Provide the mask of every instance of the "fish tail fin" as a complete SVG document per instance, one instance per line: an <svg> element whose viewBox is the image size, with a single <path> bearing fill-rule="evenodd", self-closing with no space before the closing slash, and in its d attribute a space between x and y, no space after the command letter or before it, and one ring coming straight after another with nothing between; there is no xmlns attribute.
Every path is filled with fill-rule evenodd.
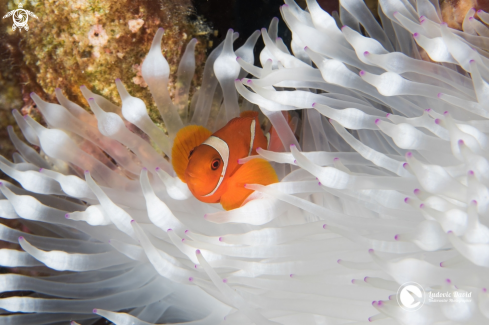
<svg viewBox="0 0 489 325"><path fill-rule="evenodd" d="M244 200L254 191L244 188L245 184L256 184L267 185L278 182L278 178L273 168L268 161L260 158L255 158L245 163L232 175L228 181L227 191L221 196L220 203L226 211L240 207Z"/></svg>
<svg viewBox="0 0 489 325"><path fill-rule="evenodd" d="M189 161L189 154L193 149L201 144L212 135L212 132L204 127L195 125L189 125L179 130L175 138L172 149L172 161L171 161L173 168L180 180L185 181L184 175Z"/></svg>

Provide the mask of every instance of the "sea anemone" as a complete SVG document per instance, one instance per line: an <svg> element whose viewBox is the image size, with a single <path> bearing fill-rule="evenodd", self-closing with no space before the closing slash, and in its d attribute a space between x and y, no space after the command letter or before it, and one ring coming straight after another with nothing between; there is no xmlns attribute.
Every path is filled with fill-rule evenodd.
<svg viewBox="0 0 489 325"><path fill-rule="evenodd" d="M340 324L374 321L380 324L485 323L489 317L489 274L489 162L488 84L489 80L488 28L469 11L460 32L442 23L437 1L417 1L379 0L380 25L362 1L342 0L340 15L333 18L313 0L307 0L308 11L287 0L280 11L292 34L291 52L277 36L277 18L273 19L269 29L260 31L266 48L260 54L261 67L254 66L253 47L260 33L256 31L240 49L232 50L236 34L230 29L223 44L209 55L201 87L188 106L188 84L192 76L192 46L188 46L180 67L176 103L172 103L167 89L169 68L161 53L162 29L157 32L141 71L168 130L166 134L150 122L143 102L127 93L121 80L115 80L123 103L121 108L85 88L81 89L95 115L91 115L56 91L60 105L45 102L33 93L32 97L45 118L47 128L13 111L26 140L41 149L40 153L25 144L9 128L9 134L18 151L13 163L1 157L0 168L23 187L1 181L0 216L23 220L32 234L1 226L0 239L20 245L24 251L0 249L0 263L5 266L42 268L46 276L0 275L0 291L29 291L23 295L0 299L0 308L17 314L0 316L2 324L58 324L67 319L91 325L100 315L116 324L181 323L202 324ZM259 156L242 159L241 163L260 157L272 162L281 182L267 186L245 184L255 192L237 209L224 212L220 205L198 202L174 173L170 163L172 142L179 129L188 124L202 125L216 131L243 110L259 109L276 130L285 150L279 153L259 148ZM426 294L413 294L417 311L399 302L401 286L414 281ZM291 130L281 111L291 111L300 129ZM154 144L127 130L129 124L136 125ZM441 302L427 298L448 295L467 298ZM480 20L489 22L489 14L479 11Z"/></svg>

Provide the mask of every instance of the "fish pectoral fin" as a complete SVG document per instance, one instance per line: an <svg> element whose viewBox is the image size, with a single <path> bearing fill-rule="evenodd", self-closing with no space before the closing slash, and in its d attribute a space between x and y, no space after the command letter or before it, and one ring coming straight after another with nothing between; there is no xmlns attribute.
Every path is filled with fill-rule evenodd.
<svg viewBox="0 0 489 325"><path fill-rule="evenodd" d="M185 182L184 176L189 160L189 155L191 151L196 147L200 145L212 135L212 132L204 127L195 125L189 125L179 130L175 138L172 149L172 157L171 161L173 168L180 179Z"/></svg>
<svg viewBox="0 0 489 325"><path fill-rule="evenodd" d="M220 202L224 209L227 210L238 208L253 191L245 188L245 184L254 184L267 185L278 182L278 178L273 168L269 162L260 158L256 158L247 162L242 166L228 179L227 190L221 197Z"/></svg>

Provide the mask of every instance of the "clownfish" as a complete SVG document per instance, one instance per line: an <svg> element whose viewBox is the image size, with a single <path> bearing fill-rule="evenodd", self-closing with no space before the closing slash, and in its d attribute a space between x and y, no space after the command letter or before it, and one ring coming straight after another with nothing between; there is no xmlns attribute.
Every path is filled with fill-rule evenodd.
<svg viewBox="0 0 489 325"><path fill-rule="evenodd" d="M225 210L237 209L253 191L245 188L245 183L267 185L278 182L278 178L272 166L266 160L259 158L253 159L243 164L238 164L238 160L253 155L257 155L256 148L268 148L268 141L259 125L258 112L247 111L240 114L240 116L229 121L224 127L212 134L209 130L201 126L191 125L183 128L177 133L172 150L172 165L178 177L187 184L190 191L198 200L208 203L220 203Z"/></svg>

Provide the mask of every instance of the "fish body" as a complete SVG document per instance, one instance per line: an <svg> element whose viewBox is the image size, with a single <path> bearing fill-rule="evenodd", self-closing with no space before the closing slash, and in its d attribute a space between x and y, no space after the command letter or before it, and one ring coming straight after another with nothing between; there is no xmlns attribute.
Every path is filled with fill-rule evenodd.
<svg viewBox="0 0 489 325"><path fill-rule="evenodd" d="M246 111L242 113L240 117L235 118L228 122L224 127L212 134L204 128L199 126L188 126L179 131L176 137L172 151L172 163L177 174L188 186L193 195L202 202L213 203L220 203L227 210L239 207L242 203L253 191L244 188L245 183L266 185L279 181L272 166L266 161L262 159L254 159L242 165L238 164L239 159L257 154L256 149L260 147L267 148L267 139L260 127L257 112Z"/></svg>

